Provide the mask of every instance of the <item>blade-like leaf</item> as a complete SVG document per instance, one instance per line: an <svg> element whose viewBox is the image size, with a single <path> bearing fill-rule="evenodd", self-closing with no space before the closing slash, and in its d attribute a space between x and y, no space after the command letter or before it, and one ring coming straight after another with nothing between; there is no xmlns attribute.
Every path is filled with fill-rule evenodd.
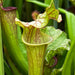
<svg viewBox="0 0 75 75"><path fill-rule="evenodd" d="M75 54L75 40L73 40L70 51L68 53L65 60L63 68L62 75L71 75L73 74L70 74L75 70L71 70L72 65L73 66L72 62L75 58L74 56ZM73 58L74 58L74 59L73 60ZM72 71L72 72L71 72L71 71Z"/></svg>
<svg viewBox="0 0 75 75"><path fill-rule="evenodd" d="M9 64L14 75L21 75L21 74L18 70L15 65L10 58L10 57L5 47L4 48L4 54L8 63Z"/></svg>
<svg viewBox="0 0 75 75"><path fill-rule="evenodd" d="M51 0L44 0L45 5L46 4L50 4Z"/></svg>
<svg viewBox="0 0 75 75"><path fill-rule="evenodd" d="M27 2L31 2L38 5L45 7L48 7L50 5L46 4L45 4L39 1L35 0L26 0Z"/></svg>
<svg viewBox="0 0 75 75"><path fill-rule="evenodd" d="M2 44L2 40L1 27L1 18L0 20L0 75L4 75L4 63L3 59L4 61L3 56L3 51Z"/></svg>
<svg viewBox="0 0 75 75"><path fill-rule="evenodd" d="M64 0L59 0L59 7L62 7L63 1Z"/></svg>
<svg viewBox="0 0 75 75"><path fill-rule="evenodd" d="M67 11L63 9L61 9L59 8L60 11L64 14L65 14L66 18L66 22L68 31L69 37L72 41L73 40L75 36L75 21L74 23L75 19L75 15L74 14Z"/></svg>
<svg viewBox="0 0 75 75"><path fill-rule="evenodd" d="M71 13L67 12L66 15L67 24L69 36L69 37L72 41L75 37L75 21L74 23L75 19L75 15Z"/></svg>
<svg viewBox="0 0 75 75"><path fill-rule="evenodd" d="M10 70L9 66L5 60L4 62L4 70L6 75L13 75L11 69Z"/></svg>
<svg viewBox="0 0 75 75"><path fill-rule="evenodd" d="M19 15L20 19L22 15L22 12L23 0L10 0L12 1L11 4L13 2L14 3L13 6L14 4L17 8Z"/></svg>

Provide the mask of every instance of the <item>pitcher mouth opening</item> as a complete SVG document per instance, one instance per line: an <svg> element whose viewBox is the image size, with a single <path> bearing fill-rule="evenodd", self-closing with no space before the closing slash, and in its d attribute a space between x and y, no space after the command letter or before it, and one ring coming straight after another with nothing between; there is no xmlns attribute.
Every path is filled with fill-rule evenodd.
<svg viewBox="0 0 75 75"><path fill-rule="evenodd" d="M5 11L10 11L18 9L15 7L3 7L3 6L2 2L0 5L1 9Z"/></svg>
<svg viewBox="0 0 75 75"><path fill-rule="evenodd" d="M5 7L7 8L2 8L2 10L6 11L10 11L18 9L15 7Z"/></svg>
<svg viewBox="0 0 75 75"><path fill-rule="evenodd" d="M24 40L22 35L22 40L24 43L25 44L29 46L37 46L46 45L50 44L53 40L52 36L51 38L50 36L50 40L44 43L36 44L29 43Z"/></svg>

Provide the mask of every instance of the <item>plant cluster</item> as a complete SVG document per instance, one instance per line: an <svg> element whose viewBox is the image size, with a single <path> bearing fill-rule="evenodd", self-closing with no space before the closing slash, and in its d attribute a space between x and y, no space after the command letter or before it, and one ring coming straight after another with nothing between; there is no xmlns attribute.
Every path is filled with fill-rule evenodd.
<svg viewBox="0 0 75 75"><path fill-rule="evenodd" d="M71 11L69 12L67 11L62 8L63 2L63 0L45 0L44 3L42 1L34 0L25 0L27 1L19 0L0 0L0 75L75 75L75 59L74 55L75 51L75 25L74 27L75 21L74 23L75 17L72 11L69 9L67 9ZM69 2L73 2L72 3L74 6L74 1L72 0L66 0L65 2L64 0L65 8L69 8L70 6ZM23 4L24 1L26 5L26 7L23 7L26 11L25 12L26 13L25 17L27 22L20 20L24 20L24 10L22 8ZM30 21L32 20L30 16L28 15L31 13L31 9L33 9L34 8L38 9L32 13L32 17L34 21ZM40 8L41 9L44 7L46 7L45 12L43 9L43 13L39 13L37 10L39 9L41 12ZM65 29L61 30L63 27L58 27L62 25L63 23L65 27ZM12 5L17 7L8 7ZM31 6L35 5L35 7L31 8ZM40 5L41 7L39 7ZM23 12L23 16L22 14ZM61 16L60 14L61 12ZM64 20L65 18L65 22ZM29 21L31 22L28 22ZM58 28L60 29L57 29Z"/></svg>

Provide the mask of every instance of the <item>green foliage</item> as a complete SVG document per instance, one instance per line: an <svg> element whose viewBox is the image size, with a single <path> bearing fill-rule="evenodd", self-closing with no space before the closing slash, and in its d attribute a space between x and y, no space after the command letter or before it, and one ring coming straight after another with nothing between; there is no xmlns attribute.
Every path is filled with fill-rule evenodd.
<svg viewBox="0 0 75 75"><path fill-rule="evenodd" d="M17 74L18 75L22 75L20 73L10 58L6 49L7 48L4 48L4 52L6 53L4 53L6 60L7 58L7 61L11 68L13 74L16 75ZM6 64L6 63L5 62L5 64Z"/></svg>
<svg viewBox="0 0 75 75"><path fill-rule="evenodd" d="M74 69L75 67L74 67L74 64L75 64L74 61L75 58L74 58L74 53L75 53L75 41L74 38L75 38L75 26L74 26L75 23L74 23L75 17L74 14L71 13L66 11L62 9L58 9L61 11L66 15L66 21L68 22L66 24L67 24L67 28L68 28L68 34L69 34L69 38L72 40L71 48L70 51L68 52L67 57L66 56L65 63L64 63L64 68L63 69L62 75L74 75L75 69ZM67 66L68 65L68 66ZM73 68L74 67L74 68Z"/></svg>
<svg viewBox="0 0 75 75"><path fill-rule="evenodd" d="M14 1L15 5L17 8L19 15L20 18L23 18L21 17L22 15L22 10L23 0L11 0Z"/></svg>
<svg viewBox="0 0 75 75"><path fill-rule="evenodd" d="M25 1L29 2L39 5L44 7L48 7L50 5L46 4L45 4L39 1L35 0L27 0Z"/></svg>
<svg viewBox="0 0 75 75"><path fill-rule="evenodd" d="M70 0L74 6L75 6L75 0Z"/></svg>
<svg viewBox="0 0 75 75"><path fill-rule="evenodd" d="M49 37L48 39L48 36L41 33L39 27L40 28L42 28L47 25L49 18L52 19L58 20L58 16L59 14L58 10L56 10L54 6L53 2L52 0L51 4L46 10L43 14L38 15L37 19L34 21L27 23L29 22L25 22L18 20L16 17L16 24L17 24L23 28L23 34L22 39L25 44L29 46L27 46L28 55L29 53L29 51L28 50L32 48L31 53L33 49L34 51L33 46L37 46L42 45L46 43L46 39L48 42ZM64 44L63 43L62 46L63 48L63 45L68 44L69 39L68 41L65 36L66 41L65 39ZM30 59L29 56L32 57L33 57L35 53L31 56L29 55L28 56L28 61ZM30 75L30 71L33 75L34 71L33 72L33 74L30 69L29 68L29 73ZM43 32L46 33L47 31L47 34L50 30ZM59 52L58 50L59 54L62 53L61 51ZM41 31L44 31L43 28ZM64 39L60 42L62 43L62 42ZM54 33L56 32L57 34L56 30ZM65 35L64 33L63 37ZM59 42L58 46L60 44ZM64 48L66 49L68 47ZM54 56L53 54L52 58ZM61 37L63 38L62 35ZM52 29L51 27L50 29ZM36 34L38 33L38 35ZM52 34L54 35L56 34ZM55 12L52 12L53 11ZM38 32L37 31L38 29ZM47 37L44 37L45 36ZM53 39L54 41L54 38ZM33 61L33 58L32 59ZM30 62L29 63L30 65Z"/></svg>
<svg viewBox="0 0 75 75"><path fill-rule="evenodd" d="M75 17L72 13L68 12L60 8L59 8L59 10L61 13L64 13L66 15L66 21L67 21L67 29L68 29L69 38L72 40L75 38L75 35L74 34L75 34L75 26L74 26L75 24L74 24ZM66 60L64 60L67 61L65 66L65 69L63 75L69 75L70 74L72 75L73 73L72 74L70 73L71 72L71 63L72 63L72 59L70 59L71 60L71 63L69 61ZM65 1L66 2L65 5L67 5L67 7L64 8L67 8L69 5L68 5L68 2L69 0ZM42 5L43 7L47 7L48 5L46 5L46 4L42 3ZM70 65L69 65L70 67L67 68L67 63L69 62L70 63ZM71 53L70 55L74 55ZM67 56L67 58L66 59L70 57ZM68 71L66 72L66 70ZM72 65L73 68L73 65ZM38 4L39 5L39 4ZM75 53L75 52L74 52ZM67 73L67 74L66 74Z"/></svg>
<svg viewBox="0 0 75 75"><path fill-rule="evenodd" d="M69 37L72 41L75 37L75 21L74 23L75 19L75 15L69 12L66 12L66 17L68 30Z"/></svg>
<svg viewBox="0 0 75 75"><path fill-rule="evenodd" d="M4 61L3 57L3 53L2 42L2 36L1 23L1 18L0 21L0 74L3 75L4 75L4 64L3 59Z"/></svg>
<svg viewBox="0 0 75 75"><path fill-rule="evenodd" d="M21 71L25 73L27 73L28 67L25 57L24 55L23 57L23 54L21 50L21 46L19 46L18 37L17 39L17 35L16 31L17 33L15 22L15 17L16 11L14 10L9 12L9 13L2 10L1 10L0 14L1 12L0 17L1 15L0 19L1 18L2 29L3 33L3 40L4 38L3 42L5 45L7 49L9 54L14 62L15 62L16 66L20 69L23 69ZM8 15L10 18L8 20ZM18 51L18 55L17 53ZM19 59L19 63L18 61ZM11 15L12 16L10 16L10 15ZM5 18L5 16L6 16L6 17ZM10 40L9 41L9 39L10 39ZM8 44L7 45L7 43L8 43ZM22 58L22 59L21 60L21 58ZM22 63L22 64L21 65L21 63ZM23 63L24 63L24 64L23 65ZM27 65L24 65L25 64Z"/></svg>
<svg viewBox="0 0 75 75"><path fill-rule="evenodd" d="M21 16L22 12L21 13L22 10L23 0L3 0L3 6L6 7L13 6L17 7L18 12L19 14L20 19L22 15Z"/></svg>
<svg viewBox="0 0 75 75"><path fill-rule="evenodd" d="M73 66L75 63L72 64L72 62L75 62L73 61L75 58L74 56L75 52L75 40L74 40L71 45L71 48L66 57L63 68L62 75L74 75L75 69L72 70L72 67L75 67Z"/></svg>
<svg viewBox="0 0 75 75"><path fill-rule="evenodd" d="M11 0L3 0L3 6L6 7L13 5L10 3L12 3Z"/></svg>
<svg viewBox="0 0 75 75"><path fill-rule="evenodd" d="M60 13L61 11L64 15L65 13L66 19L66 21L68 33L70 39L73 40L75 37L75 24L74 19L75 21L75 15L72 13L65 11L67 10L61 9L59 7ZM66 30L66 29L65 28L65 30Z"/></svg>
<svg viewBox="0 0 75 75"><path fill-rule="evenodd" d="M47 27L43 29L43 32L51 36L53 39L52 43L48 45L46 57L47 62L48 62L52 59L51 58L57 54L63 55L63 51L65 50L69 50L70 48L69 44L70 40L68 39L67 38L66 32L65 34L63 31L62 31L58 29L56 29L53 27Z"/></svg>
<svg viewBox="0 0 75 75"><path fill-rule="evenodd" d="M46 7L46 11L42 14L40 14L38 15L36 20L28 23L29 22L23 22L19 21L16 17L16 24L18 24L22 27L24 28L26 25L26 28L28 24L29 26L28 27L31 25L37 28L42 28L48 24L49 20L49 19L53 19L59 21L58 17L59 19L59 11L56 9L55 8L53 1L54 0L52 0L50 5L47 9Z"/></svg>
<svg viewBox="0 0 75 75"><path fill-rule="evenodd" d="M46 4L50 4L51 0L44 0L45 5Z"/></svg>
<svg viewBox="0 0 75 75"><path fill-rule="evenodd" d="M17 24L23 28L23 32L22 39L26 46L27 50L28 59L29 69L28 71L29 75L34 75L32 74L37 75L42 75L43 71L43 67L44 55L46 48L49 42L50 43L52 40L52 38L45 34L41 31L41 28L45 27L48 23L49 19L53 19L58 20L59 12L59 11L55 9L53 1L52 1L50 5L43 14L40 14L38 15L36 20L31 22L23 22L19 20L16 18L16 24ZM54 12L55 13L52 12L53 10Z"/></svg>
<svg viewBox="0 0 75 75"><path fill-rule="evenodd" d="M62 7L63 0L59 0L59 7Z"/></svg>
<svg viewBox="0 0 75 75"><path fill-rule="evenodd" d="M52 0L27 0L25 1L25 0L3 0L3 5L4 7L8 7L8 6L16 6L18 8L17 14L19 17L18 17L19 19L23 19L22 13L26 14L27 17L24 17L27 18L27 21L30 21L31 19L29 18L30 17L29 14L31 14L32 10L34 10L36 8L37 11L37 8L39 9L39 8L42 9L39 7L40 5L41 7L50 7L46 9L47 12L49 11L50 12L51 11L53 15L47 15L48 13L46 14L44 13L45 16L44 17L47 16L45 19L41 19L41 21L45 21L47 23L41 27L43 27L48 24L48 25L53 25L55 28L52 27L46 27L46 28L40 30L43 31L44 33L46 33L51 36L53 39L52 43L48 45L47 51L46 51L46 56L45 59L46 59L46 62L44 66L45 67L45 70L44 70L45 72L44 73L45 75L61 75L62 74L62 75L75 75L75 57L74 57L74 54L75 54L75 47L74 46L75 46L75 40L74 39L75 38L75 26L74 26L75 24L74 21L75 21L75 15L73 13L71 13L63 9L62 9L62 6L63 6L63 8L67 8L70 7L70 3L69 3L69 0L54 0L54 3L55 3L55 7L53 6L53 8L52 8L49 5L51 3ZM10 24L11 27L9 27L7 26L7 23L5 23L6 26L2 26L2 35L3 35L3 37L1 36L1 25L0 25L0 60L1 62L0 62L0 73L1 75L4 75L4 70L1 69L5 69L5 73L6 73L6 75L12 75L12 73L14 73L14 75L20 75L17 73L18 71L22 73L22 75L26 75L28 71L27 52L26 51L25 45L23 43L21 38L21 35L22 35L21 32L22 32L22 29L21 30L19 26L16 26L16 31L15 31L15 29L12 30L13 26ZM62 14L65 14L66 20L63 21L67 23L65 24L66 28L64 29L64 31L67 31L68 36L70 38L70 40L69 39L67 39L67 35L66 35L67 34L61 31L61 30L57 30L55 28L58 28L59 27L56 21L53 21L53 20L52 21L51 20L50 21L48 20L48 16L50 17L50 19L53 19L54 18L55 20L57 20L58 16L56 17L56 19L55 19L55 16L59 14L57 13L56 12L59 12L57 10L54 9L56 7L56 8L58 8L59 10ZM5 56L6 59L4 59L5 61L8 61L8 63L7 62L5 62L4 66L3 66L3 52L2 52L3 47L2 47L2 39L3 39L3 46L5 44L6 47L7 47L8 55ZM56 56L58 60L58 62L57 65L55 67L50 68L45 65L48 64L49 62L51 62L50 65L53 63L52 58L53 56ZM13 34L13 32L17 32L15 36L17 36L17 41L18 43L15 42L16 41L16 39L12 38L13 36L11 34ZM75 1L74 0L70 0L74 6L75 5ZM68 44L69 42L71 43L72 42L72 44L71 44L71 50L69 44ZM24 23L23 21L22 24L25 24L25 25L28 24L26 22ZM38 16L37 20L40 19ZM2 0L0 0L0 4ZM25 8L24 8L24 4L25 4ZM52 12L54 10L55 12ZM64 60L65 60L65 63L64 63ZM34 5L33 7L31 6ZM29 1L30 3L28 3ZM39 6L37 6L38 4ZM61 7L60 9L59 7ZM0 10L0 12L2 11ZM52 16L53 18L51 18ZM31 24L31 22L29 24ZM11 37L12 39L10 39ZM33 42L33 40L31 42ZM68 51L70 49L70 51ZM6 19L7 22L7 19ZM43 22L42 22L43 25ZM10 35L9 32L10 32ZM43 35L46 36L46 35ZM63 69L63 72L62 72ZM28 1L26 2L26 1ZM43 3L43 2L45 2ZM60 6L58 7L58 6ZM38 7L36 8L36 7ZM51 9L49 10L49 9ZM65 19L63 18L63 19ZM15 23L13 22L13 23ZM50 22L48 23L48 22ZM3 29L3 28L5 28ZM5 30L5 29L7 29ZM7 37L7 36L9 36ZM71 42L70 41L71 40ZM43 53L41 52L41 53ZM66 55L67 54L67 56ZM8 59L8 58L10 58ZM61 60L61 59L63 59ZM3 67L5 67L3 68ZM33 4L32 4L33 3ZM35 4L35 5L34 4ZM24 8L24 9L23 9ZM23 9L23 10L22 9ZM23 11L23 12L22 12ZM1 15L1 14L0 14ZM55 15L54 14L55 14ZM12 15L11 15L12 16ZM40 15L41 16L41 15ZM53 16L54 16L54 17ZM1 17L0 18L1 18ZM3 18L3 17L2 17ZM5 17L6 18L6 17ZM48 20L48 21L47 21ZM18 23L19 24L19 23ZM9 25L9 24L8 24ZM15 26L14 26L15 27ZM32 39L32 38L31 38ZM4 52L5 53L5 52ZM8 57L9 56L9 57ZM2 60L2 61L1 61ZM1 74L2 73L2 74Z"/></svg>
<svg viewBox="0 0 75 75"><path fill-rule="evenodd" d="M13 74L6 61L4 61L4 70L6 75L13 75Z"/></svg>
<svg viewBox="0 0 75 75"><path fill-rule="evenodd" d="M45 33L49 35L53 38L53 40L52 43L49 44L46 52L46 56L45 56L46 64L51 64L51 61L53 64L52 59L53 57L57 55L58 62L54 69L53 68L50 68L50 69L47 67L49 69L49 71L52 75L58 75L58 73L61 73L63 68L62 66L63 66L63 63L64 63L65 57L67 53L70 48L69 42L71 41L69 39L67 39L67 36L66 33L63 32L61 30L58 29L56 29L54 27L46 27L46 28L44 28L42 31ZM47 71L45 75L49 73ZM61 59L63 59L61 60ZM46 69L45 70L46 71ZM46 66L45 66L46 67Z"/></svg>

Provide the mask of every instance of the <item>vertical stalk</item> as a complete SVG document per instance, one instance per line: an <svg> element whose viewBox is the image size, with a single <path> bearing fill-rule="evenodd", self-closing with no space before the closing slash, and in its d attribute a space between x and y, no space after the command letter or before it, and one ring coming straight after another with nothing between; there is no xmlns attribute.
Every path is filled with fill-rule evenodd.
<svg viewBox="0 0 75 75"><path fill-rule="evenodd" d="M74 62L75 49L75 39L73 39L70 50L67 54L65 61L63 66L62 75L75 75L71 73L74 71L72 70L72 66L74 66L72 62L73 61ZM67 67L67 65L68 65L68 66Z"/></svg>
<svg viewBox="0 0 75 75"><path fill-rule="evenodd" d="M21 13L22 15L22 12L23 0L12 0L14 4L12 5L15 5L17 7L19 15L19 18L22 18Z"/></svg>
<svg viewBox="0 0 75 75"><path fill-rule="evenodd" d="M69 0L64 0L64 3L65 9L69 8Z"/></svg>
<svg viewBox="0 0 75 75"><path fill-rule="evenodd" d="M62 7L63 0L59 0L59 7Z"/></svg>
<svg viewBox="0 0 75 75"><path fill-rule="evenodd" d="M59 6L59 0L54 0L55 6L57 10ZM57 21L53 21L53 24L55 28L58 28L58 24Z"/></svg>
<svg viewBox="0 0 75 75"><path fill-rule="evenodd" d="M0 75L4 75L4 67L3 54L2 44L2 40L1 27L1 18L0 19ZM0 5L2 2L2 0L0 0ZM1 14L0 12L0 18L1 16ZM1 11L1 10L0 9L0 11Z"/></svg>
<svg viewBox="0 0 75 75"><path fill-rule="evenodd" d="M30 18L31 14L31 4L27 2L26 3L26 18L27 16L26 20L29 21L30 21L31 17Z"/></svg>
<svg viewBox="0 0 75 75"><path fill-rule="evenodd" d="M5 74L8 75L13 75L11 70L9 66L5 60L4 62L4 64L5 68L4 66Z"/></svg>
<svg viewBox="0 0 75 75"><path fill-rule="evenodd" d="M75 75L75 56L74 58L74 75Z"/></svg>
<svg viewBox="0 0 75 75"><path fill-rule="evenodd" d="M4 75L4 66L3 55L2 42L1 29L1 21L0 23L0 75Z"/></svg>

